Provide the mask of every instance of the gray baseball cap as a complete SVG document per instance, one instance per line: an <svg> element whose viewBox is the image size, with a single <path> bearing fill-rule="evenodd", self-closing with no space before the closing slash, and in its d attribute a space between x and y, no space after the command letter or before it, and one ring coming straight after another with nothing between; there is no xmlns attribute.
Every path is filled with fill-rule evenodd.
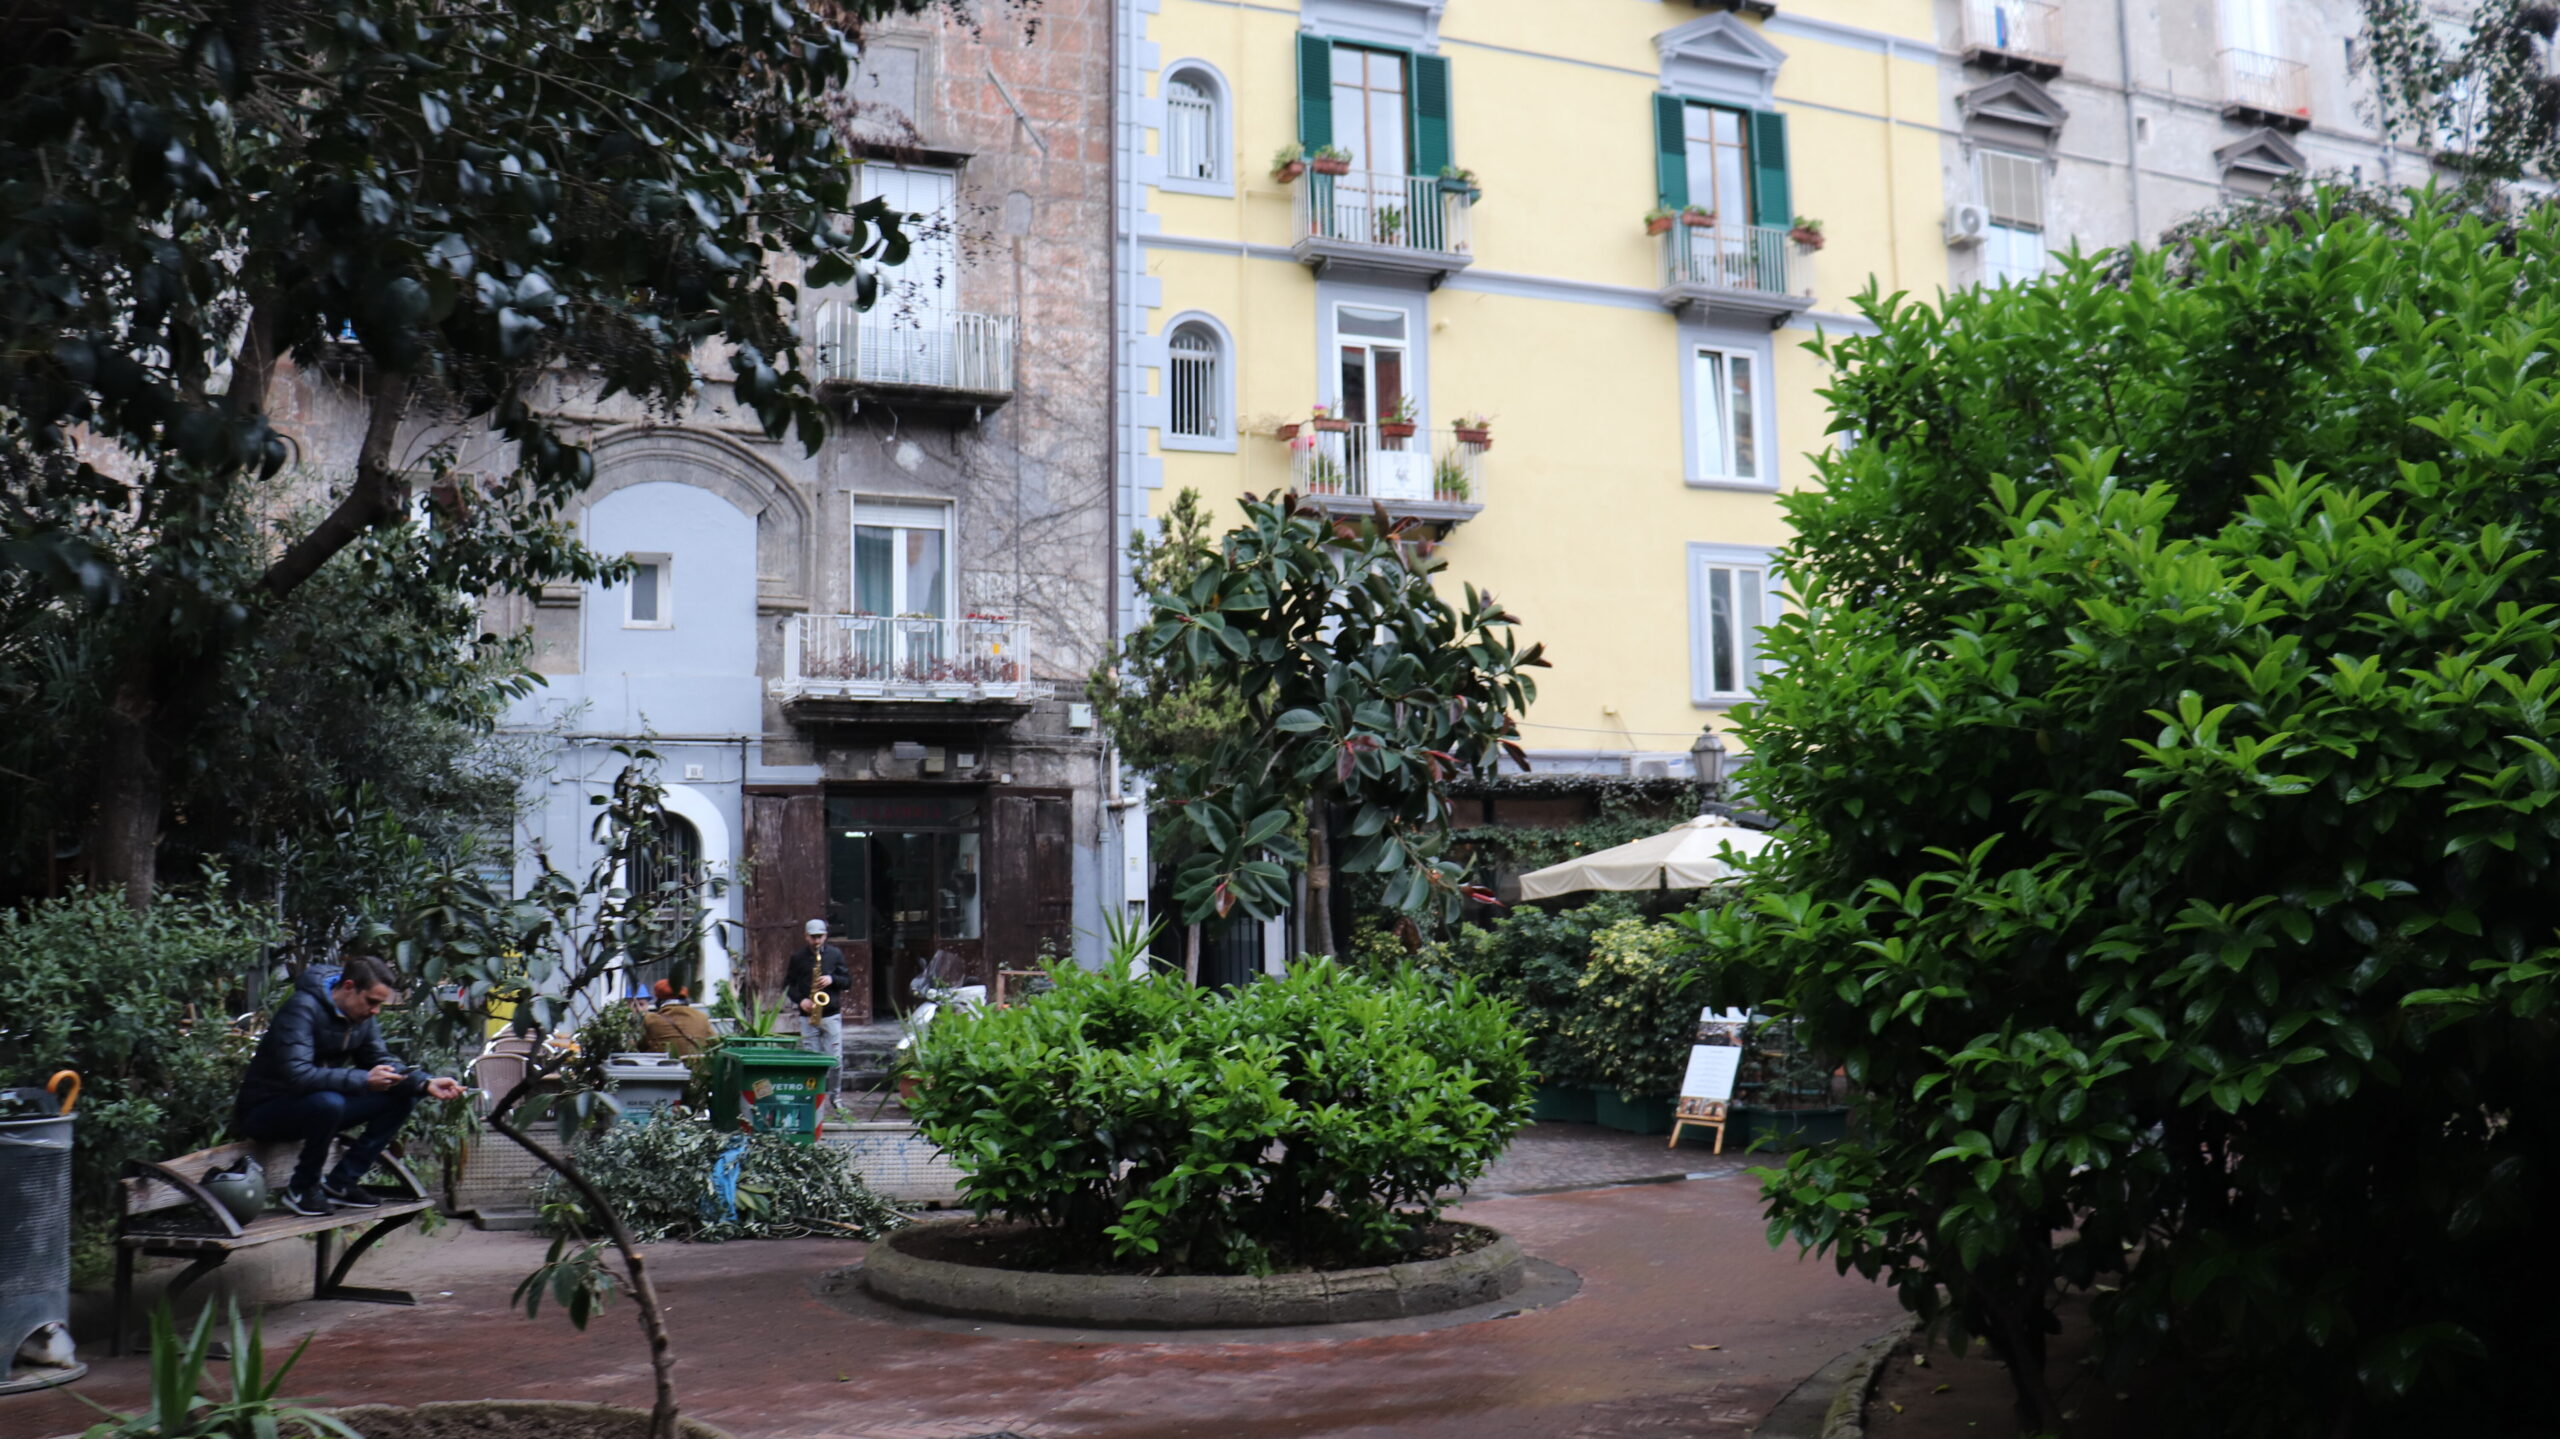
<svg viewBox="0 0 2560 1439"><path fill-rule="evenodd" d="M829 932L829 927L825 919L810 919L805 926L805 933L811 936L823 935Z"/></svg>

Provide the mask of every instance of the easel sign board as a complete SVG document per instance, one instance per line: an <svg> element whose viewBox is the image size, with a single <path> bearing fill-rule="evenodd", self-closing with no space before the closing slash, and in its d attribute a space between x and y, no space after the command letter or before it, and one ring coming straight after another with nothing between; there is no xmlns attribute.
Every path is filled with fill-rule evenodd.
<svg viewBox="0 0 2560 1439"><path fill-rule="evenodd" d="M1720 1106L1732 1100L1736 1083L1741 1050L1737 1045L1693 1045L1680 1091L1680 1098L1685 1101L1695 1100L1712 1102Z"/></svg>

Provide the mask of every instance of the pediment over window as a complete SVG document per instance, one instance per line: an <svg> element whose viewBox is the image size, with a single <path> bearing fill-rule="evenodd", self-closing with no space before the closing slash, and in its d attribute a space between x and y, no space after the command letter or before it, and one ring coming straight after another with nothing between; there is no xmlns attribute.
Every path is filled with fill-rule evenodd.
<svg viewBox="0 0 2560 1439"><path fill-rule="evenodd" d="M1718 13L1661 33L1655 41L1662 65L1662 84L1667 91L1684 96L1730 100L1755 108L1771 108L1774 79L1787 54L1734 13Z"/></svg>
<svg viewBox="0 0 2560 1439"><path fill-rule="evenodd" d="M1308 32L1339 40L1364 41L1426 51L1436 48L1438 26L1448 0L1302 0L1300 21Z"/></svg>
<svg viewBox="0 0 2560 1439"><path fill-rule="evenodd" d="M2284 134L2272 128L2262 127L2215 151L2215 159L2227 176L2246 176L2269 182L2306 171L2307 161L2301 150Z"/></svg>
<svg viewBox="0 0 2560 1439"><path fill-rule="evenodd" d="M2006 145L2026 145L2048 149L2053 146L2070 113L2041 82L2026 74L2013 73L1971 89L1958 97L1958 107L1968 136Z"/></svg>

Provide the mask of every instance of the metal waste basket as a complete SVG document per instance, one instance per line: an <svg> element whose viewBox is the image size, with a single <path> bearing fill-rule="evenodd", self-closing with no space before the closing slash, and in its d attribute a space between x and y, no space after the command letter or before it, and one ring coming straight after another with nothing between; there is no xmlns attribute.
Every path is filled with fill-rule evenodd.
<svg viewBox="0 0 2560 1439"><path fill-rule="evenodd" d="M57 1111L61 1103L44 1089L26 1088L4 1091L27 1106L7 1108L32 1117L0 1118L0 1394L67 1382L86 1372L87 1365L35 1366L20 1364L18 1351L39 1329L58 1323L68 1332L70 1302L71 1177L75 1116Z"/></svg>

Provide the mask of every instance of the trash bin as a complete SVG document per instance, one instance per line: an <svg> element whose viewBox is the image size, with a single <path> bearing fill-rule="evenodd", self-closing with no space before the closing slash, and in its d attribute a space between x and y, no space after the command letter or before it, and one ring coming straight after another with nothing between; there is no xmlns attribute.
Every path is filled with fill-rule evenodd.
<svg viewBox="0 0 2560 1439"><path fill-rule="evenodd" d="M724 1131L743 1129L784 1133L802 1144L815 1144L822 1121L820 1106L832 1061L828 1056L796 1049L737 1049L725 1046L713 1058L711 1110L714 1128Z"/></svg>
<svg viewBox="0 0 2560 1439"><path fill-rule="evenodd" d="M19 1359L21 1347L48 1326L63 1326L53 1333L55 1351L67 1359L70 1285L71 1185L74 1116L60 1112L61 1102L42 1088L0 1090L18 1103L0 1107L0 1126L0 1394L67 1382L85 1372L86 1364L31 1364Z"/></svg>
<svg viewBox="0 0 2560 1439"><path fill-rule="evenodd" d="M663 1108L680 1102L692 1074L682 1058L658 1052L632 1052L609 1054L603 1072L622 1106L621 1123L645 1123Z"/></svg>

